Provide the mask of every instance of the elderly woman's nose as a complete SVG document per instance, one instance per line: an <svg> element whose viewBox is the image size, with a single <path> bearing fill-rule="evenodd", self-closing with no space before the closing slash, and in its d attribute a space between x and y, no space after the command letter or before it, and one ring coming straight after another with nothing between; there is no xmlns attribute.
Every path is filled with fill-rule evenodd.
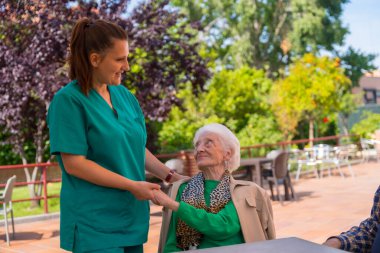
<svg viewBox="0 0 380 253"><path fill-rule="evenodd" d="M204 151L205 147L205 145L201 143L197 145L195 149L197 153L198 152Z"/></svg>

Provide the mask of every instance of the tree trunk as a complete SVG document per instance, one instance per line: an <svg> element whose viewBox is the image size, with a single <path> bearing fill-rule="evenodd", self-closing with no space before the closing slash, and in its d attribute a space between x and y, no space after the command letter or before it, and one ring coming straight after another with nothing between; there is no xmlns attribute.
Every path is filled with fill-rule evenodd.
<svg viewBox="0 0 380 253"><path fill-rule="evenodd" d="M45 120L39 120L37 126L38 124L37 132L34 137L35 141L36 150L35 163L42 163L45 146L44 141L43 131L46 125ZM34 167L31 172L29 168L24 168L24 170L27 182L40 181L42 176L41 169L40 167ZM28 187L30 198L34 198L42 196L42 184L28 184ZM23 149L23 145L20 143L18 147L19 153L21 157L23 165L28 164L27 160L26 155ZM31 208L35 208L40 206L40 200L31 200L30 205Z"/></svg>
<svg viewBox="0 0 380 253"><path fill-rule="evenodd" d="M339 113L338 115L341 121L342 125L343 134L346 135L350 134L349 133L348 126L348 116L347 116L343 114Z"/></svg>
<svg viewBox="0 0 380 253"><path fill-rule="evenodd" d="M28 163L26 157L26 155L23 149L22 144L19 144L19 148L18 146L20 156L22 160L23 165L27 165ZM34 184L28 184L29 195L31 199L37 197L34 190ZM31 176L31 174L28 168L24 168L26 179L27 182L31 182L34 181L33 176ZM31 208L34 208L39 206L39 201L37 200L31 200L30 205ZM34 173L35 175L34 171L37 169L35 167L33 170L33 175Z"/></svg>
<svg viewBox="0 0 380 253"><path fill-rule="evenodd" d="M309 146L312 147L313 147L314 131L314 121L315 120L311 119L309 121Z"/></svg>
<svg viewBox="0 0 380 253"><path fill-rule="evenodd" d="M39 120L38 124L38 128L37 132L35 136L36 154L35 159L36 163L42 163L43 161L43 156L45 148L44 143L43 132L46 122L45 120ZM33 180L42 180L42 173L41 168L37 167L35 167L33 173ZM36 184L34 188L35 194L35 195L39 196L42 196L42 184ZM40 202L39 200L39 204L40 206Z"/></svg>

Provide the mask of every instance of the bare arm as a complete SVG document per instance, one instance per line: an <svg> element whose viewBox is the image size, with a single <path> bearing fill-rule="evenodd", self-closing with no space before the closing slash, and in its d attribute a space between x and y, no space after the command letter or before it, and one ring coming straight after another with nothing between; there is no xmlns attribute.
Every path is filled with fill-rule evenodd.
<svg viewBox="0 0 380 253"><path fill-rule="evenodd" d="M81 155L76 155L61 153L62 160L66 171L69 174L97 185L107 187L130 191L136 198L141 200L146 199L154 199L153 190L161 189L159 185L143 181L134 181L124 177L118 174L108 170L94 162Z"/></svg>
<svg viewBox="0 0 380 253"><path fill-rule="evenodd" d="M169 168L160 161L147 149L146 150L146 170L153 174L155 176L163 180L166 178L170 171L170 168ZM177 173L174 173L170 181L170 183L171 183L184 178L188 178L185 176L183 176Z"/></svg>

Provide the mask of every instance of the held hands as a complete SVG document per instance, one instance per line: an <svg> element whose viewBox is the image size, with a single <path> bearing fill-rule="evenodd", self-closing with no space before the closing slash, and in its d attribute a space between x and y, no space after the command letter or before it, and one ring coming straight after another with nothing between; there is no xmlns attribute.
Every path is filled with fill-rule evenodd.
<svg viewBox="0 0 380 253"><path fill-rule="evenodd" d="M153 192L155 191L159 191L160 189L160 185L147 182L143 181L134 181L135 186L130 190L131 192L137 199L142 200L152 200L154 199L154 195Z"/></svg>
<svg viewBox="0 0 380 253"><path fill-rule="evenodd" d="M179 203L172 199L163 192L160 190L155 190L153 191L154 197L152 200L154 204L166 207L173 210L173 211L177 211L179 206Z"/></svg>

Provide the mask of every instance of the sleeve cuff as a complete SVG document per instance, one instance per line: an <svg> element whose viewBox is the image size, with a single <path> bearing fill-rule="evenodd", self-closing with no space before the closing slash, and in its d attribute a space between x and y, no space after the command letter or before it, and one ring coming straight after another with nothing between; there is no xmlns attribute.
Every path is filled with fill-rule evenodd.
<svg viewBox="0 0 380 253"><path fill-rule="evenodd" d="M188 215L189 215L189 208L192 207L192 206L187 203L183 202L185 201L180 201L179 204L178 210L176 212L178 216L182 219Z"/></svg>
<svg viewBox="0 0 380 253"><path fill-rule="evenodd" d="M344 250L348 250L347 249L349 245L349 242L347 238L343 236L339 235L341 236L332 236L327 239L327 240L332 238L336 238L337 239L341 242L340 249Z"/></svg>

